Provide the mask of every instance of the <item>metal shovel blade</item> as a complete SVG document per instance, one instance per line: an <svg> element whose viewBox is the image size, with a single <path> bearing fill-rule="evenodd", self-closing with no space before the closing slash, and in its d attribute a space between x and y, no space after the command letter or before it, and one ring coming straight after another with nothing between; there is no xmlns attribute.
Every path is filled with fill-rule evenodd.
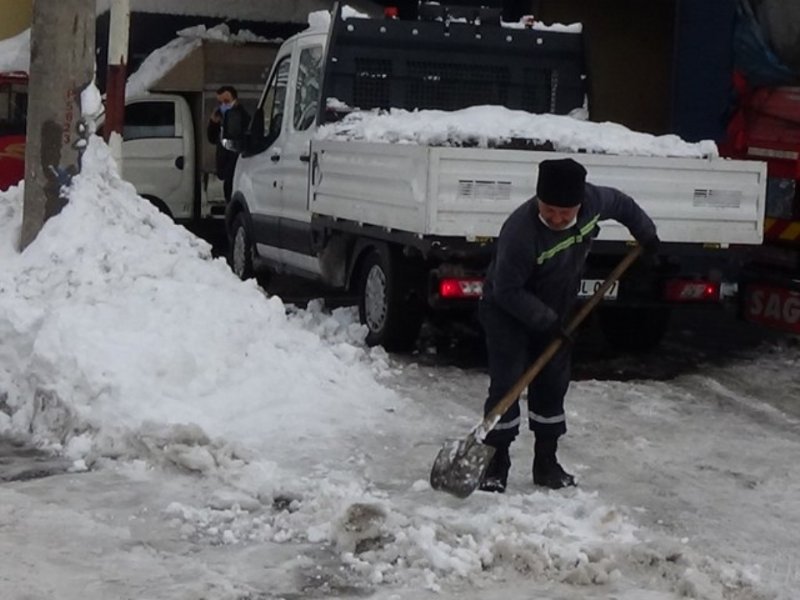
<svg viewBox="0 0 800 600"><path fill-rule="evenodd" d="M447 492L459 498L466 498L479 486L490 461L495 451L493 447L484 444L477 440L474 431L462 440L450 440L443 445L434 462L430 476L430 484L434 489Z"/></svg>

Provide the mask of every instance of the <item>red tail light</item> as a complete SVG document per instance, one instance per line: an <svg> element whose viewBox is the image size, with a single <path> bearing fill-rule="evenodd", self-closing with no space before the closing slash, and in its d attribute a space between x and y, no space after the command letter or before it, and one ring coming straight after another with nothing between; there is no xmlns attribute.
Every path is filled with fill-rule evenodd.
<svg viewBox="0 0 800 600"><path fill-rule="evenodd" d="M719 282L692 280L670 280L665 284L664 296L666 300L674 302L716 302L720 300L720 286Z"/></svg>
<svg viewBox="0 0 800 600"><path fill-rule="evenodd" d="M477 298L481 297L483 286L483 280L474 278L447 278L439 281L439 296L444 299Z"/></svg>
<svg viewBox="0 0 800 600"><path fill-rule="evenodd" d="M387 6L384 10L384 17L388 19L397 19L399 15L399 11L398 7L394 6Z"/></svg>

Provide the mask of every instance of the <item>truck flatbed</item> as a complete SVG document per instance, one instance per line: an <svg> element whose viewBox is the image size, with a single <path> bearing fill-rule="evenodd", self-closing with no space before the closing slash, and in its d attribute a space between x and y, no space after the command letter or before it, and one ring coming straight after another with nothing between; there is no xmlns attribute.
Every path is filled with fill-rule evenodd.
<svg viewBox="0 0 800 600"><path fill-rule="evenodd" d="M575 154L520 150L440 147L329 140L315 140L311 149L312 182L308 199L310 213L425 236L451 236L469 238L495 238L504 220L515 208L534 194L538 163L545 159L571 156L586 166L591 183L615 187L634 197L655 221L662 241L721 245L758 243L762 240L766 170L763 163L715 158L699 159ZM601 228L600 240L621 241L632 239L625 228L614 221Z"/></svg>

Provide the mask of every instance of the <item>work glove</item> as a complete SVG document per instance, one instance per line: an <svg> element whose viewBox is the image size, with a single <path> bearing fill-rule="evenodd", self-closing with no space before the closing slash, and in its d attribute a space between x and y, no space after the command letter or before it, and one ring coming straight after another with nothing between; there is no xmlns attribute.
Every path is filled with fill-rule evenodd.
<svg viewBox="0 0 800 600"><path fill-rule="evenodd" d="M560 321L556 321L548 330L548 334L553 340L560 339L563 345L574 344L575 340L574 333L570 333Z"/></svg>

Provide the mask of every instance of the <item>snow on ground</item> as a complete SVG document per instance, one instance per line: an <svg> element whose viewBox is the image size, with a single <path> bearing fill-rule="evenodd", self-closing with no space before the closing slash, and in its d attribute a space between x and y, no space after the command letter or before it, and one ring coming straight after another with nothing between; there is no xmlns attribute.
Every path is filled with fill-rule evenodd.
<svg viewBox="0 0 800 600"><path fill-rule="evenodd" d="M565 462L576 466L586 488L554 493L534 489L529 480L529 440L515 445L510 494L499 497L478 492L465 502L431 490L426 480L431 461L445 437L465 434L476 421L487 381L482 373L435 371L396 360L361 343L364 333L350 308L326 314L317 303L302 311L265 296L253 282L239 282L221 260L212 260L208 246L169 221L116 176L104 144L93 138L65 209L47 223L35 242L19 255L14 248L21 221L21 189L0 196L0 434L33 440L71 458L74 474L0 486L0 554L4 598L63 598L293 598L364 595L380 598L506 598L729 599L752 599L792 596L798 555L790 534L798 529L797 427L753 396L734 395L724 381L732 375L756 382L756 372L725 371L669 385L586 382L573 387L569 400L574 434L564 445ZM798 366L797 354L785 357L787 369Z"/></svg>
<svg viewBox="0 0 800 600"><path fill-rule="evenodd" d="M515 139L530 140L537 144L552 143L555 150L623 155L674 157L718 157L718 149L713 141L707 140L696 143L686 142L676 135L655 136L651 134L636 132L616 123L597 123L567 116L531 113L494 106L477 106L451 112L432 110L409 111L401 109L357 111L347 114L341 121L321 127L317 135L320 139L354 140L370 142L401 143L441 146L473 146L484 147L497 146ZM329 106L341 108L341 104L334 99Z"/></svg>

